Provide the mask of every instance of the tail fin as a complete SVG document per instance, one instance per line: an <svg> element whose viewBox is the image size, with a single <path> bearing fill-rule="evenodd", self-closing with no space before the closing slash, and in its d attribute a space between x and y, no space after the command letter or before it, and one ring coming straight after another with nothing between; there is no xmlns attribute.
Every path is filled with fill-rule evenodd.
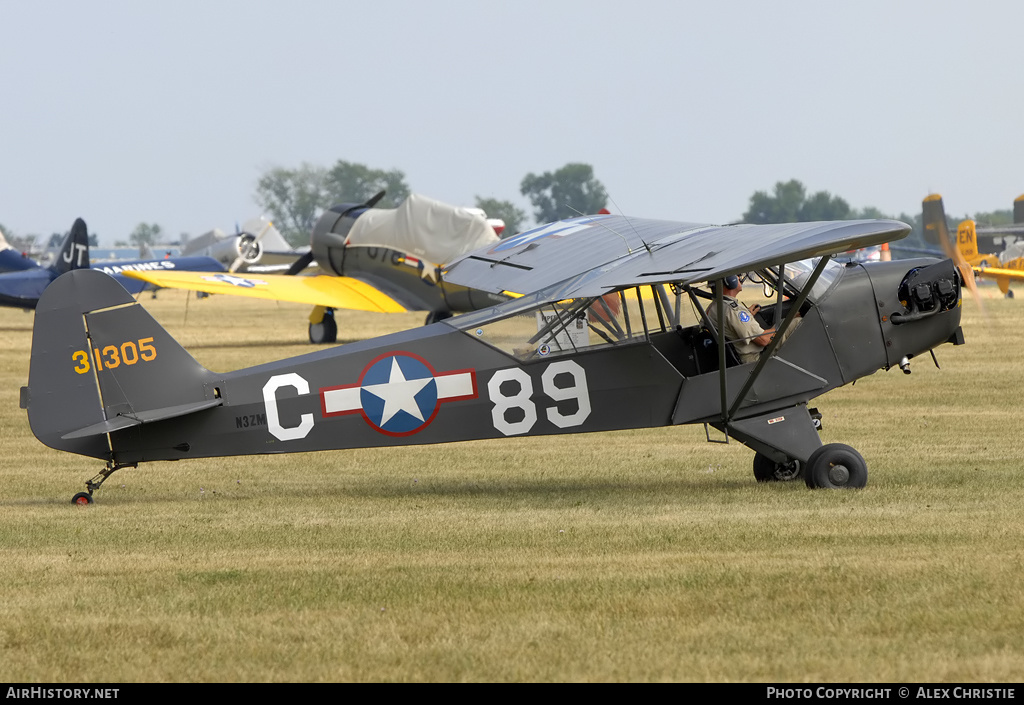
<svg viewBox="0 0 1024 705"><path fill-rule="evenodd" d="M964 220L959 224L957 232L957 248L966 261L973 263L979 257L976 229L976 223L972 220Z"/></svg>
<svg viewBox="0 0 1024 705"><path fill-rule="evenodd" d="M59 275L75 269L89 267L89 247L87 226L83 219L77 218L69 233L65 238L51 268Z"/></svg>
<svg viewBox="0 0 1024 705"><path fill-rule="evenodd" d="M1024 194L1015 199L1013 209L1013 222L1016 224L1024 224Z"/></svg>
<svg viewBox="0 0 1024 705"><path fill-rule="evenodd" d="M36 307L28 387L22 388L22 407L27 409L32 432L44 444L60 450L112 460L117 449L110 433L222 404L218 388L213 385L216 376L197 363L112 277L92 269L77 269L58 278L46 288Z"/></svg>
<svg viewBox="0 0 1024 705"><path fill-rule="evenodd" d="M922 201L922 218L924 229L924 236L927 241L948 249L949 243L948 227L942 199L939 194L931 194Z"/></svg>

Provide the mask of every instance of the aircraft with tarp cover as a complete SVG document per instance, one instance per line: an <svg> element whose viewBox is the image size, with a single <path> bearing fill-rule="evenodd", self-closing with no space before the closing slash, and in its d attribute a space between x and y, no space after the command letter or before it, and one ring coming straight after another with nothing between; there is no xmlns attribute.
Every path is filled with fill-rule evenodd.
<svg viewBox="0 0 1024 705"><path fill-rule="evenodd" d="M478 209L456 207L414 193L393 210L373 207L385 194L381 192L365 203L337 205L322 214L312 231L310 248L285 273L233 274L219 277L188 272L142 271L129 275L157 286L312 304L314 308L309 318L309 340L314 343L333 343L337 338L336 309L350 309L380 312L427 311L427 324L446 318L457 312L470 311L499 302L504 298L456 285L442 278L440 265L467 252L500 241L495 227L503 227L501 220L489 219ZM322 274L294 277L315 262Z"/></svg>

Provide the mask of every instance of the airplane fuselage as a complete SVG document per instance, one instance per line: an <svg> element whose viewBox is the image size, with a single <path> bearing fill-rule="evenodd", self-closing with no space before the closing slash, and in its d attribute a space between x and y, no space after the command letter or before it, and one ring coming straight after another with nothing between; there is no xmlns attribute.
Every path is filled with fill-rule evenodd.
<svg viewBox="0 0 1024 705"><path fill-rule="evenodd" d="M754 363L727 368L723 386L715 355L698 343L698 326L677 329L652 323L631 339L562 352L543 344L525 352L490 342L491 326L501 326L501 306L492 317L478 314L221 375L201 368L140 308L109 308L85 314L88 337L64 359L68 385L86 385L95 373L106 409L88 409L97 425L122 414L129 419L156 404L143 399L121 399L124 390L145 386L164 408L155 420L110 431L110 446L103 434L61 440L86 425L85 412L68 414L63 426L40 439L52 446L125 464L154 460L452 442L463 440L600 431L706 422L725 428L755 449L782 448L787 456L804 461L820 445L804 407L810 399L880 369L887 369L953 338L959 327L960 306L924 311L917 319L900 304L901 287L923 275L929 285L955 275L930 260L848 265L826 295L805 310L800 323L747 389ZM204 403L212 407L170 415L167 408L196 408ZM959 287L948 296L959 302Z"/></svg>

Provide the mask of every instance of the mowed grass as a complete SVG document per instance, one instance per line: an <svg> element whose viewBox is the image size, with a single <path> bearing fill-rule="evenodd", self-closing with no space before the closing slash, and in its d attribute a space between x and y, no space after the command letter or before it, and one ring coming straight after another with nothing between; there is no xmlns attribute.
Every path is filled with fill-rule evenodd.
<svg viewBox="0 0 1024 705"><path fill-rule="evenodd" d="M869 462L869 485L862 491L809 491L802 482L757 485L751 471L752 452L739 445L706 444L701 426L444 445L157 463L115 473L87 509L68 501L103 464L48 449L33 439L17 391L27 382L32 314L0 309L0 416L4 428L0 442L0 679L13 682L294 681L547 681L1018 682L1024 678L1024 415L1021 341L1024 301L964 301L965 346L938 349L939 371L927 356L913 361L913 375L883 371L815 401L824 416L823 441L852 444ZM306 352L306 307L221 297L200 301L167 291L140 301L205 365L219 372ZM421 324L422 316L339 313L340 340L353 340Z"/></svg>

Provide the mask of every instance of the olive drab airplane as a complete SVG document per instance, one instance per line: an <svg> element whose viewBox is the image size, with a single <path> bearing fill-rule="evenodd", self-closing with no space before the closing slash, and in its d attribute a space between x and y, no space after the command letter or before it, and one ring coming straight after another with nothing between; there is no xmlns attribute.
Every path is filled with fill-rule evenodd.
<svg viewBox="0 0 1024 705"><path fill-rule="evenodd" d="M125 288L132 293L138 293L147 288L153 288L145 282L124 277L125 272L139 270L168 270L178 268L223 273L224 267L210 257L177 257L128 261L115 261L90 263L87 225L79 217L65 238L52 264L48 267L37 266L19 271L0 272L0 306L16 307L28 310L34 309L44 290L61 275L69 271L82 268L94 268L112 276Z"/></svg>
<svg viewBox="0 0 1024 705"><path fill-rule="evenodd" d="M951 260L922 259L840 265L829 255L905 237L910 227L890 220L715 226L601 215L563 220L492 244L449 262L443 273L446 280L512 299L419 328L227 373L202 368L115 280L93 270L73 270L47 288L36 311L29 380L20 395L34 435L49 447L103 460L105 466L72 501L85 505L114 471L149 461L417 444L704 423L709 440L734 439L754 450L753 473L758 481L803 479L809 487L858 488L867 482L867 463L853 447L819 440L817 412L806 404L817 396L881 369L909 369L910 360L944 343L961 344L961 278ZM773 298L756 315L779 332L754 363L737 364L731 341L713 326L727 303L706 284L745 273ZM705 312L717 306L715 320Z"/></svg>
<svg viewBox="0 0 1024 705"><path fill-rule="evenodd" d="M1014 298L1013 290L1009 287L1012 281L1024 281L1024 238L1024 203L1024 194L1015 200L1013 211L1014 224L1007 226L978 227L974 220L967 219L960 222L957 229L956 250L977 277L994 280L1006 298ZM925 198L922 205L923 220L926 238L931 242L948 247L949 238L947 222L941 196L933 194ZM997 254L985 254L980 252L978 237L1001 238L1003 250Z"/></svg>
<svg viewBox="0 0 1024 705"><path fill-rule="evenodd" d="M380 312L427 311L427 324L451 316L453 312L471 311L502 301L504 297L474 291L444 280L439 265L464 253L500 240L494 226L503 227L501 220L488 219L477 209L459 208L413 193L396 209L380 209L372 207L385 195L382 191L365 203L336 205L321 215L312 232L310 249L285 274L233 275L214 276L185 272L136 272L129 275L158 286L312 304L308 334L312 343L334 343L338 337L334 309L350 309ZM323 273L312 276L293 276L315 263Z"/></svg>

